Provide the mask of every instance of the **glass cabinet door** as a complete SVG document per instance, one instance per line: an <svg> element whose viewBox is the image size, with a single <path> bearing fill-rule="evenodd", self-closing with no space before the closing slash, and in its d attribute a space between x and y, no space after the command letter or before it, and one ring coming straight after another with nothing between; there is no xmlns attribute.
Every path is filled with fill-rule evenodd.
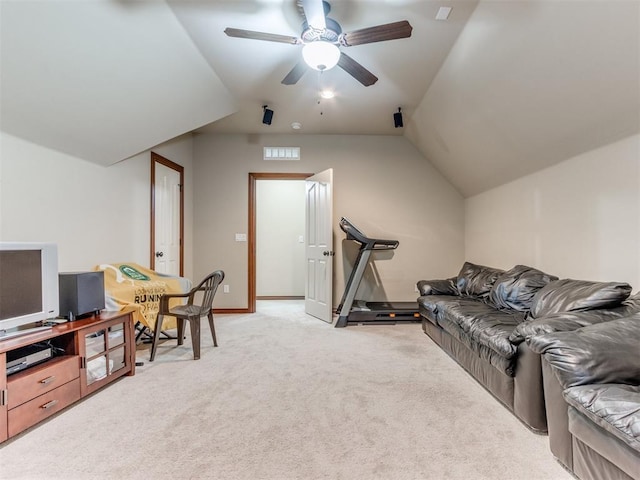
<svg viewBox="0 0 640 480"><path fill-rule="evenodd" d="M100 330L85 335L85 349L87 357L92 357L98 354L102 353L106 351L105 334L105 330Z"/></svg>
<svg viewBox="0 0 640 480"><path fill-rule="evenodd" d="M105 330L99 330L85 335L86 368L87 384L89 385L106 377L107 375L107 357L106 352L107 350L105 336Z"/></svg>
<svg viewBox="0 0 640 480"><path fill-rule="evenodd" d="M127 342L126 333L127 324L124 320L119 322L112 322L84 332L83 336L85 353L85 372L86 386L88 387L119 372L128 366L127 353Z"/></svg>
<svg viewBox="0 0 640 480"><path fill-rule="evenodd" d="M126 367L125 354L125 323L119 323L109 327L108 332L109 354L108 353L110 364L110 373L116 372L122 368Z"/></svg>

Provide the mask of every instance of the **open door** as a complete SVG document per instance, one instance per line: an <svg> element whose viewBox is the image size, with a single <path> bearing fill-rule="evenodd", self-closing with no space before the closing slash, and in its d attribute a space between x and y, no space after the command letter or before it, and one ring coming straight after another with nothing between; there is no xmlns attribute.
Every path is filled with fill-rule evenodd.
<svg viewBox="0 0 640 480"><path fill-rule="evenodd" d="M332 303L333 256L332 215L332 188L333 172L331 168L306 179L306 223L305 227L306 249L306 270L305 309L306 313L331 324L333 318Z"/></svg>

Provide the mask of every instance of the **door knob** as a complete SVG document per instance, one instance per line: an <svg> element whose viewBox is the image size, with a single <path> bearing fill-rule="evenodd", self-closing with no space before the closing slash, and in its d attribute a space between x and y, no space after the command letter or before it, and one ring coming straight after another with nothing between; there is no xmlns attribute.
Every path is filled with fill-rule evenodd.
<svg viewBox="0 0 640 480"><path fill-rule="evenodd" d="M155 256L158 257L163 257L163 252L161 251L159 251L155 253Z"/></svg>

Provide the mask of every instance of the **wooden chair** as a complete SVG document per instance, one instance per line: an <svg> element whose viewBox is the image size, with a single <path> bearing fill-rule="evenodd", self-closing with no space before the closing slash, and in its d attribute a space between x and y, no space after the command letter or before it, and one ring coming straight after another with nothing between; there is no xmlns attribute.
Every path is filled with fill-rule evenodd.
<svg viewBox="0 0 640 480"><path fill-rule="evenodd" d="M177 321L177 333L178 345L182 345L184 340L184 329L185 321L189 321L194 357L197 361L200 357L200 329L201 317L207 316L215 348L217 344L212 307L213 300L218 287L224 278L223 270L218 270L209 275L188 293L178 294L166 294L161 296L159 310L155 326L150 358L150 362L154 360L162 326L162 322L165 315L175 317ZM169 301L175 298L187 298L187 303L170 308ZM201 299L200 305L194 304L198 291L203 293L197 296Z"/></svg>

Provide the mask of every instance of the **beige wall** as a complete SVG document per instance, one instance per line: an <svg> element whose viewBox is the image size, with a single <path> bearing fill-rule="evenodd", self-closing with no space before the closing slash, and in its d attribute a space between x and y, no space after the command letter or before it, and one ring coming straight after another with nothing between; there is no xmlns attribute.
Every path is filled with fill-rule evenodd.
<svg viewBox="0 0 640 480"><path fill-rule="evenodd" d="M531 265L561 277L606 281L625 281L630 283L636 292L640 286L640 146L640 134L567 160L557 165L467 199L465 237L466 257L471 261L508 269L518 263Z"/></svg>
<svg viewBox="0 0 640 480"><path fill-rule="evenodd" d="M150 153L146 152L109 167L105 167L40 146L2 132L0 148L0 241L50 241L58 244L60 271L87 271L98 263L129 261L148 266L150 241ZM186 249L186 274L192 275L192 243L193 201L190 193L192 180L192 143L189 135L164 144L153 150L186 167Z"/></svg>
<svg viewBox="0 0 640 480"><path fill-rule="evenodd" d="M409 300L415 298L415 280L455 275L464 259L504 268L523 262L563 277L631 282L635 292L640 286L640 136L634 136L464 200L403 137L274 135L270 136L217 135L181 137L152 150L185 167L185 240L186 276L197 280L213 267L225 269L232 293L218 296L219 307L238 308L247 306L247 243L234 242L234 233L247 233L248 172L315 172L334 167L335 188L334 203L335 276L334 305L339 301L356 252L352 242L346 242L336 223L345 215L370 236L400 239L400 246L392 259L379 258L375 264L382 284L377 286L370 272L359 296L364 299ZM149 265L149 152L105 168L1 133L0 141L0 241L53 241L59 244L60 270L85 270L101 262L129 261ZM262 162L262 146L302 146L301 162Z"/></svg>
<svg viewBox="0 0 640 480"><path fill-rule="evenodd" d="M301 180L257 180L256 186L256 296L305 296L305 246L304 242L305 226L305 182Z"/></svg>
<svg viewBox="0 0 640 480"><path fill-rule="evenodd" d="M328 168L334 168L334 305L338 304L344 288L344 277L350 273L355 254L352 241L347 243L345 258L342 246L344 235L337 225L341 216L346 216L371 237L399 239L400 245L392 259L379 258L375 264L381 283L377 287L370 277L360 296L364 299L380 300L386 298L399 301L416 299L415 283L418 279L439 277L458 270L463 260L464 201L460 194L430 165L406 139L399 136L248 135L202 134L194 138L194 249L198 256L194 264L195 276L202 276L213 268L222 268L226 273L225 283L230 284L230 294L217 296L218 308L242 308L247 306L248 258L247 243L234 241L234 233L247 233L248 217L248 172L319 172ZM301 161L266 162L261 159L263 146L301 146Z"/></svg>

